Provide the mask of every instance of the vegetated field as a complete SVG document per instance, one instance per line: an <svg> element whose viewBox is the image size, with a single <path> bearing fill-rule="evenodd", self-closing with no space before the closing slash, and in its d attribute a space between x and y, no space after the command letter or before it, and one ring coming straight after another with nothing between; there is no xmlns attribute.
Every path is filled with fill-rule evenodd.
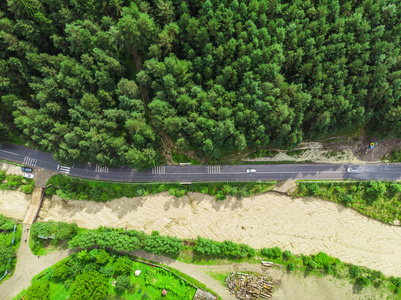
<svg viewBox="0 0 401 300"><path fill-rule="evenodd" d="M167 295L166 299L192 299L196 292L196 288L186 282L173 273L166 270L135 261L132 261L129 256L103 250L94 249L90 251L81 251L73 254L64 260L47 269L33 279L32 284L28 289L23 291L13 299L19 299L24 296L28 299L90 299L97 300L104 299L109 295L113 299L161 299L163 289L167 290ZM141 274L137 277L134 274L135 270L140 270Z"/></svg>
<svg viewBox="0 0 401 300"><path fill-rule="evenodd" d="M28 145L54 153L57 160L64 163L87 162L116 166L127 165L141 169L156 165L161 155L161 141L169 138L180 151L193 150L201 157L216 159L227 154L255 150L262 146L289 148L300 143L304 138L311 139L332 135L345 130L354 130L367 124L382 135L400 136L399 101L398 84L400 77L400 1L351 1L346 4L313 1L228 1L218 0L196 1L86 1L38 1L27 1L0 1L2 28L0 70L1 74L0 139L25 140Z"/></svg>
<svg viewBox="0 0 401 300"><path fill-rule="evenodd" d="M71 249L83 249L82 254L78 254L79 260L88 263L92 267L80 266L79 270L98 270L101 274L116 274L111 271L106 271L106 261L110 263L109 259L97 258L105 256L104 251L99 249L108 249L114 251L122 251L126 252L139 250L175 258L185 262L201 264L206 264L248 262L254 263L265 257L274 262L284 265L289 272L299 270L308 274L322 275L329 274L341 279L351 280L357 290L370 286L382 289L387 293L400 293L401 277L385 277L382 272L341 262L341 260L330 256L322 252L315 255L294 255L289 250L283 251L279 247L257 250L244 244L239 244L229 241L219 242L199 237L195 240L182 240L176 237L162 236L157 231L149 235L133 230L128 230L99 227L98 229L92 230L81 229L62 236ZM35 223L32 229L33 239L39 232L43 236L50 227L54 234L67 226L77 227L73 224L48 222L46 223ZM155 285L157 281L153 279L155 272L150 270L150 277L145 277L146 285ZM89 256L98 261L104 261L98 266L90 261ZM72 269L68 269L63 272L70 274ZM113 265L116 270L120 270Z"/></svg>
<svg viewBox="0 0 401 300"><path fill-rule="evenodd" d="M304 182L298 183L298 187L297 192L292 195L297 196L315 196L324 199L333 201L353 208L367 216L384 222L393 224L394 220L401 220L401 184L393 182L367 181L356 182L352 181L347 183L343 182L335 183L337 182Z"/></svg>
<svg viewBox="0 0 401 300"><path fill-rule="evenodd" d="M21 241L22 229L22 225L17 225L16 230L14 236L14 226L17 224L13 221L9 220L4 216L0 214L0 278L4 275L6 270L8 271L8 274L12 273L17 261L16 252L19 246ZM14 244L12 242L14 237ZM3 281L7 279L7 276Z"/></svg>
<svg viewBox="0 0 401 300"><path fill-rule="evenodd" d="M169 191L170 194L178 197L182 197L188 192L199 192L215 196L220 200L224 200L228 194L241 198L254 194L265 192L271 189L275 183L274 181L266 182L232 182L194 183L187 185L182 185L178 183L140 184L127 184L112 182L107 182L91 181L59 175L55 175L49 179L47 185L51 185L46 190L46 194L50 195L55 194L66 199L85 200L104 201L108 201L112 199L123 197L130 197L145 196L151 194L156 194L163 191Z"/></svg>

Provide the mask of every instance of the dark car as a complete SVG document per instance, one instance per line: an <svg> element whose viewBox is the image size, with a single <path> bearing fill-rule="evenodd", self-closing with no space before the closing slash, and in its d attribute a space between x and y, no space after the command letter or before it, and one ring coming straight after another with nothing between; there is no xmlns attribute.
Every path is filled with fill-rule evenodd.
<svg viewBox="0 0 401 300"><path fill-rule="evenodd" d="M22 167L22 171L25 172L29 172L29 173L33 171L33 169L28 167Z"/></svg>

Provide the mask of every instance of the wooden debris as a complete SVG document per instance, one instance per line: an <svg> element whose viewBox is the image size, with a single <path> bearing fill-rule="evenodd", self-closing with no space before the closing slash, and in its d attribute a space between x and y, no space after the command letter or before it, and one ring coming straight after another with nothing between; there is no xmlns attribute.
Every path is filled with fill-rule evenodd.
<svg viewBox="0 0 401 300"><path fill-rule="evenodd" d="M248 300L267 299L272 297L272 292L274 285L272 278L264 276L260 276L252 274L248 274L239 272L231 272L229 276L226 277L225 283L230 293L235 295L239 299L244 300ZM262 262L262 264L265 263L266 265L273 264L272 262Z"/></svg>

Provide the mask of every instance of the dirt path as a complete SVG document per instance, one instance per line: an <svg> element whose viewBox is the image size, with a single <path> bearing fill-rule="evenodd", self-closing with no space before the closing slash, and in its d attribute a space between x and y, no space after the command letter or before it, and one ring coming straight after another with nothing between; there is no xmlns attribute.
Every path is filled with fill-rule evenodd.
<svg viewBox="0 0 401 300"><path fill-rule="evenodd" d="M157 263L163 264L175 269L205 284L209 288L216 292L221 297L225 300L236 299L235 297L231 295L225 287L218 281L213 278L205 273L200 265L188 264L181 262L175 260L167 257L153 254L142 251L132 251L134 252L129 252L129 254L156 262Z"/></svg>
<svg viewBox="0 0 401 300"><path fill-rule="evenodd" d="M29 233L23 232L20 246L17 252L17 262L16 269L12 277L4 282L0 286L0 298L6 300L11 300L21 291L29 286L33 277L45 269L53 265L59 261L69 256L70 250L55 251L45 256L40 257L33 255L29 247L29 241L25 243L25 239L29 240ZM29 227L28 225L24 225L24 230Z"/></svg>

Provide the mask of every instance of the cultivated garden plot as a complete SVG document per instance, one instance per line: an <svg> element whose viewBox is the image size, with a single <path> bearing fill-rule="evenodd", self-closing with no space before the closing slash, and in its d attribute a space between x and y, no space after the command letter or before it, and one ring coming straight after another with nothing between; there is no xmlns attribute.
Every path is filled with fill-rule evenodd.
<svg viewBox="0 0 401 300"><path fill-rule="evenodd" d="M94 249L90 251L82 251L73 254L64 260L40 273L32 281L32 285L13 299L20 299L24 297L31 299L87 299L92 296L96 299L103 299L107 297L111 299L192 299L197 289L173 273L160 268L136 261L132 261L130 257L103 250Z"/></svg>

